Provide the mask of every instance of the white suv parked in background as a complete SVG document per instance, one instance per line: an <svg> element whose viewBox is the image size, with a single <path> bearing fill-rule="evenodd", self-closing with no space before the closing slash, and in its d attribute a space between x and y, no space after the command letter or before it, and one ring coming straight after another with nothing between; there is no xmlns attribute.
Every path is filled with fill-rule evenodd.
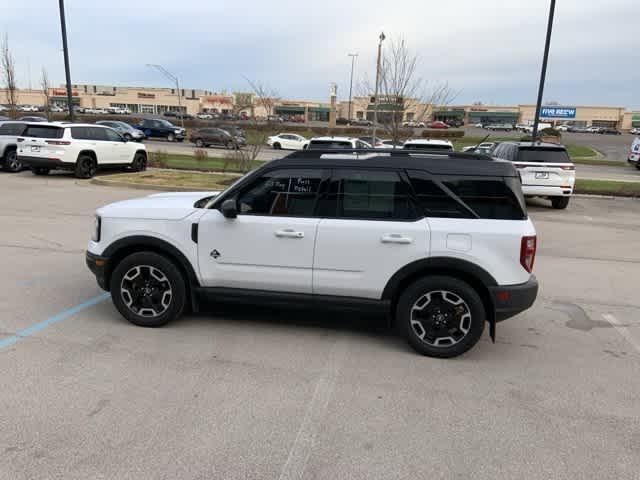
<svg viewBox="0 0 640 480"><path fill-rule="evenodd" d="M307 148L316 150L346 149L368 149L373 148L372 145L357 138L349 137L325 136L327 137L315 137L310 140Z"/></svg>
<svg viewBox="0 0 640 480"><path fill-rule="evenodd" d="M32 172L37 175L45 175L55 169L72 170L78 178L92 178L99 168L130 168L137 172L146 169L147 160L146 147L138 143L129 142L121 135L111 128L93 124L41 123L30 123L18 139L18 159L25 165L31 167Z"/></svg>
<svg viewBox="0 0 640 480"><path fill-rule="evenodd" d="M412 150L440 150L444 152L450 152L454 150L452 142L447 140L427 139L411 139L406 141L403 145L403 149Z"/></svg>
<svg viewBox="0 0 640 480"><path fill-rule="evenodd" d="M115 203L96 210L95 230L85 258L101 287L110 292L115 306L126 319L140 326L160 326L180 316L186 308L198 311L201 299L225 302L293 304L352 309L375 309L389 314L411 344L421 354L445 358L461 354L477 343L487 322L495 339L495 324L532 306L539 286L532 272L536 248L535 228L528 217L517 174L512 164L470 154L361 151L363 155L308 149L268 163L249 174L222 193L166 193Z"/></svg>
<svg viewBox="0 0 640 480"><path fill-rule="evenodd" d="M553 207L557 209L566 209L575 184L575 166L572 162L564 146L552 143L506 141L498 144L490 153L494 157L513 162L520 174L522 183L522 190L526 196L538 196L550 199Z"/></svg>

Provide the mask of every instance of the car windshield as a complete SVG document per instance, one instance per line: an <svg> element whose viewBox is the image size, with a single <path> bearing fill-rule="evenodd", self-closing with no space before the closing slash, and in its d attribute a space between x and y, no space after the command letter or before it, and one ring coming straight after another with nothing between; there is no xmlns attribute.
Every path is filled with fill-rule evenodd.
<svg viewBox="0 0 640 480"><path fill-rule="evenodd" d="M544 148L526 147L519 149L518 160L516 161L525 163L530 162L557 163L572 163L565 149L561 148Z"/></svg>
<svg viewBox="0 0 640 480"><path fill-rule="evenodd" d="M158 120L163 126L171 128L175 128L175 126L171 123L165 120Z"/></svg>

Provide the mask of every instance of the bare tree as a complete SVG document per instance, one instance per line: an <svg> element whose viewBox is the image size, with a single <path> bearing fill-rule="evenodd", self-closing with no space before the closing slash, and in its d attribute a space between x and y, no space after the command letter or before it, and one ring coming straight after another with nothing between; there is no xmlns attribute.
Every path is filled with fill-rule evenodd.
<svg viewBox="0 0 640 480"><path fill-rule="evenodd" d="M44 110L47 120L50 120L50 85L46 69L42 66L40 84L41 88L44 98Z"/></svg>
<svg viewBox="0 0 640 480"><path fill-rule="evenodd" d="M269 123L269 118L273 113L277 101L279 97L276 91L260 83L246 79L253 91L251 108L253 113L250 120L252 127L253 134L248 138L246 147L240 148L236 148L225 157L225 161L224 170L230 164L243 172L249 171L258 157L267 139L269 132L264 126L259 124L258 117L255 113L256 108L260 108L264 111L267 118L267 126Z"/></svg>
<svg viewBox="0 0 640 480"><path fill-rule="evenodd" d="M417 72L419 59L408 47L405 40L400 37L389 41L382 57L381 61L378 91L378 121L387 135L391 136L394 143L403 140L403 125L405 114L410 113L415 122L423 122L433 115L433 107L440 107L450 104L457 95L449 86L447 82L428 81L418 76ZM366 80L362 86L369 96L375 89Z"/></svg>
<svg viewBox="0 0 640 480"><path fill-rule="evenodd" d="M3 88L4 88L10 116L13 118L17 118L17 105L18 99L15 69L15 62L9 46L8 35L5 33L0 49L0 72Z"/></svg>

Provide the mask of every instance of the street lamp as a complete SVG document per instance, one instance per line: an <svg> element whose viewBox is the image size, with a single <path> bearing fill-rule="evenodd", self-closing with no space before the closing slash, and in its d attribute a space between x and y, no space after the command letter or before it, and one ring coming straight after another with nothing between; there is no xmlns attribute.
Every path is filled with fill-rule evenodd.
<svg viewBox="0 0 640 480"><path fill-rule="evenodd" d="M352 101L352 88L353 82L354 66L356 58L359 55L356 53L349 53L348 56L351 57L352 61L351 69L350 82L349 96L348 113L348 120L351 121Z"/></svg>
<svg viewBox="0 0 640 480"><path fill-rule="evenodd" d="M148 67L154 68L164 75L167 78L175 83L178 97L178 104L180 112L181 127L184 128L184 115L181 109L182 105L181 104L181 93L178 78L174 75L166 70L165 68L160 65L156 64L147 64Z"/></svg>
<svg viewBox="0 0 640 480"><path fill-rule="evenodd" d="M545 45L538 94L532 136L532 141L536 141L538 134L538 129L539 119L546 75L548 57L554 16L555 6L556 0L551 0L548 21Z"/></svg>
<svg viewBox="0 0 640 480"><path fill-rule="evenodd" d="M378 98L379 80L381 63L381 55L382 43L386 37L382 31L379 36L379 40L377 56L377 64L375 85L374 102L374 117L372 133L373 141L375 143L376 128L377 124Z"/></svg>
<svg viewBox="0 0 640 480"><path fill-rule="evenodd" d="M64 6L64 0L59 0L59 10L63 47L63 51L65 70L67 97L69 116L70 121L74 122L74 115L72 101L72 91L70 71L67 39Z"/></svg>

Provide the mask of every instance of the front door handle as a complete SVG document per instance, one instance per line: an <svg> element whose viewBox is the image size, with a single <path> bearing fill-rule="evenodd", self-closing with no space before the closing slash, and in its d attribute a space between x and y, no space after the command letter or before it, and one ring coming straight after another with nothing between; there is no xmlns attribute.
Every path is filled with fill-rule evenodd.
<svg viewBox="0 0 640 480"><path fill-rule="evenodd" d="M400 234L390 233L392 234L386 234L381 237L381 242L384 243L407 244L411 244L413 241L411 237L404 236Z"/></svg>
<svg viewBox="0 0 640 480"><path fill-rule="evenodd" d="M297 238L299 239L304 238L304 232L298 231L293 230L295 229L288 228L287 229L283 229L275 231L275 235L276 237L285 238Z"/></svg>

